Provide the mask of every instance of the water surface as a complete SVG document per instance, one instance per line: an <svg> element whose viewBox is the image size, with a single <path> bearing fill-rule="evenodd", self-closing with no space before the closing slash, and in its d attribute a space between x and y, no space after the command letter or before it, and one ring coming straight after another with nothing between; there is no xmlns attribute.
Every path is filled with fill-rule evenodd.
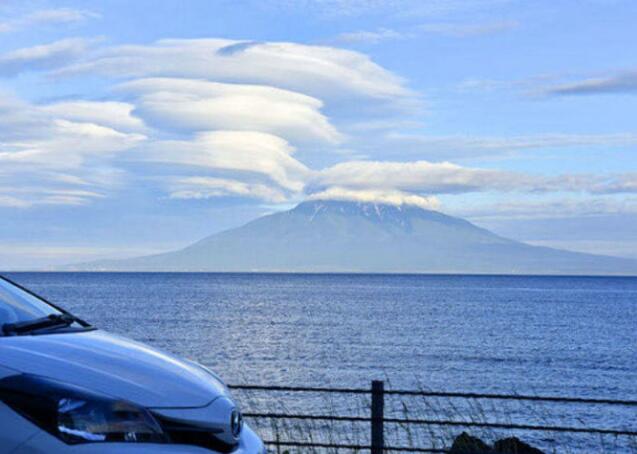
<svg viewBox="0 0 637 454"><path fill-rule="evenodd" d="M500 392L637 399L637 278L369 275L211 274L11 273L10 277L102 328L119 333L209 365L231 383L312 385L325 386L368 386L372 378L389 379L393 387L410 388L417 386L441 390ZM629 423L632 418L600 422Z"/></svg>

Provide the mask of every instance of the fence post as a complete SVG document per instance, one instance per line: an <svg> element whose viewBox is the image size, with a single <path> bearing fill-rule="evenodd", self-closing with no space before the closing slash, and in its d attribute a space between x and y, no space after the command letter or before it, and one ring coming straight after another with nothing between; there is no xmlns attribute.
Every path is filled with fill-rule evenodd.
<svg viewBox="0 0 637 454"><path fill-rule="evenodd" d="M371 386L371 454L383 454L384 448L384 381L373 380Z"/></svg>

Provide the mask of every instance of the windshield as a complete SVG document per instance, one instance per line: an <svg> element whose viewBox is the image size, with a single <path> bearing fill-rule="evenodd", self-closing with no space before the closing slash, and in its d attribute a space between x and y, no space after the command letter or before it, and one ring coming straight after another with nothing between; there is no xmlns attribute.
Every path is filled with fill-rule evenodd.
<svg viewBox="0 0 637 454"><path fill-rule="evenodd" d="M0 276L0 326L9 323L15 323L27 321L47 316L53 314L60 314L62 313L42 300L19 288Z"/></svg>

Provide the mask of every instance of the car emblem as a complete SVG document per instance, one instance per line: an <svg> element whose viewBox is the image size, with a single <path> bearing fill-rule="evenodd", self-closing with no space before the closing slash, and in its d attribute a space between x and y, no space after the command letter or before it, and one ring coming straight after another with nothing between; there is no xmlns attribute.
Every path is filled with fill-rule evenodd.
<svg viewBox="0 0 637 454"><path fill-rule="evenodd" d="M243 424L243 419L242 415L240 411L236 409L232 411L230 424L232 435L236 438L238 438L241 432Z"/></svg>

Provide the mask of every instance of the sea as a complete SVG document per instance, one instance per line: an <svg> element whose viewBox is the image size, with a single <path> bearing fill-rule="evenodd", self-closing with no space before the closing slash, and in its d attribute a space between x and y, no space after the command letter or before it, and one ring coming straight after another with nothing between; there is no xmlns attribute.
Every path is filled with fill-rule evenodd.
<svg viewBox="0 0 637 454"><path fill-rule="evenodd" d="M637 277L562 277L431 275L160 273L10 273L6 275L97 326L205 364L232 384L368 388L372 379L384 380L387 388L463 392L561 396L637 400ZM438 400L437 404L415 411L424 414L451 407L463 414L467 408L492 421L505 414L510 422L550 423L570 426L637 429L637 408L599 408L591 405L527 407L504 409L512 403L462 403ZM577 441L587 436L516 432L517 436L542 444L566 443L573 453L591 449L591 440ZM268 394L246 397L247 403L267 409L269 402L297 398L290 393ZM286 409L319 411L316 396L286 403ZM459 432L465 429L453 427L447 431Z"/></svg>

